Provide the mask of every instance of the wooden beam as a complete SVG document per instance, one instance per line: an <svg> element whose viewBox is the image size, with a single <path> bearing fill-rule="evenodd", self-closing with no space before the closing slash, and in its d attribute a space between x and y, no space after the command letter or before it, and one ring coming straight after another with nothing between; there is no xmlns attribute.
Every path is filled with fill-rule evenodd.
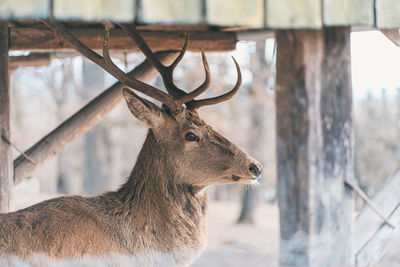
<svg viewBox="0 0 400 267"><path fill-rule="evenodd" d="M388 178L380 190L373 196L372 201L383 215L388 218L390 222L394 224L396 228L394 229L386 225L373 211L369 206L364 206L358 215L355 220L353 245L356 256L356 266L368 266L377 262L389 247L400 239L400 168L395 174Z"/></svg>
<svg viewBox="0 0 400 267"><path fill-rule="evenodd" d="M111 87L103 92L84 107L39 141L25 152L35 163L33 163L22 155L14 160L14 183L17 184L28 177L35 169L64 148L68 144L86 132L98 122L116 106L120 103L123 97L121 91L123 86L119 81ZM157 73L155 69L146 61L130 72L128 75L144 82L151 80ZM160 58L164 64L171 64L177 53L165 52L160 54Z"/></svg>
<svg viewBox="0 0 400 267"><path fill-rule="evenodd" d="M386 30L381 30L381 31L391 42L397 46L400 46L400 34L399 29L384 29Z"/></svg>
<svg viewBox="0 0 400 267"><path fill-rule="evenodd" d="M277 78L276 99L278 186L278 200L280 212L281 237L280 248L280 262L282 266L352 266L354 262L351 247L351 233L354 207L352 190L344 185L345 177L352 177L353 172L352 149L352 98L350 68L350 28L338 27L319 30L280 30L276 31L277 47Z"/></svg>
<svg viewBox="0 0 400 267"><path fill-rule="evenodd" d="M274 33L274 31L260 30L248 30L244 31L237 31L236 33L238 42L239 41L258 41L265 40L271 38L275 38Z"/></svg>
<svg viewBox="0 0 400 267"><path fill-rule="evenodd" d="M375 23L377 28L384 29L399 29L400 27L400 18L399 14L400 12L400 8L399 1L397 0L375 0Z"/></svg>
<svg viewBox="0 0 400 267"><path fill-rule="evenodd" d="M322 17L323 19L322 9L322 5L323 1L317 0L266 0L265 20L267 28L284 29L302 29L300 28L314 29L321 28L323 24Z"/></svg>
<svg viewBox="0 0 400 267"><path fill-rule="evenodd" d="M48 53L31 53L31 54L24 56L11 56L10 59L10 69L14 70L19 67L26 66L38 66L49 65L51 61L51 55Z"/></svg>
<svg viewBox="0 0 400 267"><path fill-rule="evenodd" d="M10 30L10 50L24 50L41 52L58 51L73 51L67 42L62 41L59 37L55 37L52 31L46 28L28 28L12 27ZM206 51L230 51L236 49L236 34L232 32L224 32L211 31L207 32L191 32L188 50L193 51L198 51L202 49ZM145 40L154 51L169 50L180 50L184 44L185 38L185 32L165 31L139 31ZM104 33L104 28L70 28L70 31L80 40L89 47L96 50L101 50ZM111 34L110 49L122 51L140 51L135 43L120 29L116 28L111 30Z"/></svg>
<svg viewBox="0 0 400 267"><path fill-rule="evenodd" d="M246 26L256 28L264 27L264 13L265 9L264 5L265 1L263 0L237 0L233 1L219 0L206 0L205 3L206 22L211 25L221 25L226 26L230 25L241 26Z"/></svg>
<svg viewBox="0 0 400 267"><path fill-rule="evenodd" d="M11 196L13 184L12 151L11 145L2 138L9 140L11 139L10 126L10 90L9 67L9 30L7 22L0 22L0 212L8 212L10 208Z"/></svg>
<svg viewBox="0 0 400 267"><path fill-rule="evenodd" d="M348 26L357 25L374 26L374 10L375 0L354 0L350 1L344 0L323 0L322 3L323 25L328 26Z"/></svg>

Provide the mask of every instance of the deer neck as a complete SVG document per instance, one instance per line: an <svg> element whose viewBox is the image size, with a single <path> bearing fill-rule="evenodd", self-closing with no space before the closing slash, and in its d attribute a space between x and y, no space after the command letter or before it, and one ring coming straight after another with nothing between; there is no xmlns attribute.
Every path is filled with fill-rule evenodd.
<svg viewBox="0 0 400 267"><path fill-rule="evenodd" d="M186 184L180 184L174 183L174 172L169 163L167 151L157 143L151 131L149 131L146 140L140 153L136 164L128 180L120 189L117 193L124 204L124 211L121 212L131 218L131 225L135 233L142 233L147 236L151 236L153 232L157 232L156 244L142 245L155 247L164 252L184 245L180 243L184 240L186 245L193 249L202 249L206 238L206 226L207 198L206 194L200 195L196 194L196 188ZM145 240L152 240L152 238L148 238ZM163 229L161 234L159 229ZM158 243L163 244L158 247ZM172 237L171 234L177 235ZM178 233L175 229L179 229Z"/></svg>
<svg viewBox="0 0 400 267"><path fill-rule="evenodd" d="M174 181L183 179L176 179L178 175L175 171L173 161L166 147L156 141L152 131L149 131L136 163L127 182L121 188L118 192L122 201L125 203L135 206L151 205L152 209L163 206L163 204L171 205L176 208L177 205L188 205L189 203L193 205L205 205L203 202L207 201L207 196L199 193L202 189L187 184L177 183Z"/></svg>

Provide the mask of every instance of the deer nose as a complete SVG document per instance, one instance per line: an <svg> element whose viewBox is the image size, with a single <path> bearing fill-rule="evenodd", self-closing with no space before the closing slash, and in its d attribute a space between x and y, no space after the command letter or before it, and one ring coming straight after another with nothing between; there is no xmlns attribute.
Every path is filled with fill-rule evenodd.
<svg viewBox="0 0 400 267"><path fill-rule="evenodd" d="M254 175L254 177L258 177L261 176L262 171L263 167L261 165L251 164L249 168L250 173Z"/></svg>

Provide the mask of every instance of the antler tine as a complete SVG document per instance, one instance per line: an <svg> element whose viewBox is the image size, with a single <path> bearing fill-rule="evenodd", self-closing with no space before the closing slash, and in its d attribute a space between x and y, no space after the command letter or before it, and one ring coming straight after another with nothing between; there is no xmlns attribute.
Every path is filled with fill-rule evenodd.
<svg viewBox="0 0 400 267"><path fill-rule="evenodd" d="M143 93L150 97L159 101L166 105L172 112L176 112L180 108L177 104L175 99L171 95L167 94L160 90L133 78L129 76L116 66L112 61L109 54L109 37L110 25L106 23L105 30L105 34L103 44L103 57L89 48L81 42L72 34L68 30L64 25L53 20L48 21L43 21L49 28L53 30L55 34L67 42L77 51L84 56L98 65L127 86Z"/></svg>
<svg viewBox="0 0 400 267"><path fill-rule="evenodd" d="M183 47L180 53L176 59L174 61L168 68L169 68L171 72L173 71L183 58L188 47L189 41L189 33L186 33L185 42Z"/></svg>
<svg viewBox="0 0 400 267"><path fill-rule="evenodd" d="M184 91L176 87L173 83L172 68L164 66L156 57L142 37L137 31L134 27L129 27L126 25L120 24L120 26L126 33L137 45L141 50L149 61L158 71L162 77L165 86L169 94L176 98L178 98L186 94ZM179 62L183 55L185 51L185 45L180 54L175 61ZM171 66L175 67L178 64L174 62Z"/></svg>
<svg viewBox="0 0 400 267"><path fill-rule="evenodd" d="M232 58L235 64L237 71L238 79L237 77L237 82L234 88L230 91L224 94L219 96L206 99L196 100L192 100L186 103L186 107L189 109L195 110L203 106L212 105L231 99L238 91L240 88L242 80L241 71L239 66L237 62L233 56Z"/></svg>
<svg viewBox="0 0 400 267"><path fill-rule="evenodd" d="M182 59L187 49L189 42L189 34L186 35L186 39L183 48L178 56L170 66L164 66L154 55L154 54L141 36L134 27L129 27L126 25L121 24L120 27L132 38L148 59L154 67L158 70L161 75L163 79L164 84L167 90L177 101L177 105L180 106L183 104L188 102L198 96L206 90L207 90L210 85L210 72L209 67L204 51L202 51L202 58L203 64L205 71L206 77L204 82L197 88L191 92L187 93L176 86L173 81L173 72L176 67Z"/></svg>
<svg viewBox="0 0 400 267"><path fill-rule="evenodd" d="M165 66L159 61L155 55L151 50L140 34L139 34L134 26L130 27L127 27L129 26L123 24L119 24L119 25L125 32L136 44L144 54L150 63L157 69L159 73L161 73L165 71Z"/></svg>
<svg viewBox="0 0 400 267"><path fill-rule="evenodd" d="M173 72L176 67L182 59L187 49L189 42L189 36L187 33L185 43L179 55L175 60L170 66L165 66L158 61L155 57L153 53L144 40L136 30L134 27L129 27L126 25L120 25L121 28L132 38L142 51L148 59L159 72L163 79L164 84L168 92L178 100L178 106L183 104L199 95L206 90L209 86L210 82L210 78L209 69L207 61L203 51L203 63L206 74L206 79L202 85L188 94L184 91L180 89L174 84L173 77Z"/></svg>
<svg viewBox="0 0 400 267"><path fill-rule="evenodd" d="M109 50L109 46L110 30L111 26L109 23L105 23L104 28L105 26L105 33L103 41L103 56L104 60L108 62L108 63L112 63L112 61Z"/></svg>
<svg viewBox="0 0 400 267"><path fill-rule="evenodd" d="M191 92L183 96L179 99L179 104L182 103L187 103L195 98L201 94L209 88L211 82L211 78L209 66L207 60L207 59L203 50L201 50L202 55L202 59L203 65L205 72L205 77L206 75L204 82L197 88Z"/></svg>

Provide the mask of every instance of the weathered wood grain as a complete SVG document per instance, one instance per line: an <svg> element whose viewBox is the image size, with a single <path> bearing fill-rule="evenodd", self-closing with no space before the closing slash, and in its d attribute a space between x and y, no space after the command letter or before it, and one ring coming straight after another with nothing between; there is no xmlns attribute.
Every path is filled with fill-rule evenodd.
<svg viewBox="0 0 400 267"><path fill-rule="evenodd" d="M323 22L325 26L340 26L361 25L374 26L374 0L354 0L350 1L346 0L323 0Z"/></svg>
<svg viewBox="0 0 400 267"><path fill-rule="evenodd" d="M390 265L380 265L379 263L386 251L393 247L394 244L397 248L399 244L400 234L400 206L398 205L389 218L391 222L393 222L396 226L395 230L385 225L380 228L377 233L375 233L371 240L365 244L365 245L356 255L356 266L360 267L369 266L397 266L396 264Z"/></svg>
<svg viewBox="0 0 400 267"><path fill-rule="evenodd" d="M95 21L101 21L110 20L118 22L126 22L133 21L134 17L135 0L114 0L110 1L98 0L53 0L54 12L55 19L70 20Z"/></svg>
<svg viewBox="0 0 400 267"><path fill-rule="evenodd" d="M56 19L82 21L101 21L110 20L120 22L131 22L135 20L140 23L149 24L160 23L165 25L172 24L198 24L207 23L212 25L233 26L241 26L261 28L265 26L275 29L313 29L325 26L356 26L360 25L373 26L383 29L389 29L400 28L400 0L394 0L267 0L232 0L228 1L220 0L116 0L112 1L96 0L2 0L0 4L0 19L11 20L49 18L51 11L51 1L53 1L53 13ZM136 10L136 3L139 3L138 10Z"/></svg>
<svg viewBox="0 0 400 267"><path fill-rule="evenodd" d="M84 107L35 144L25 152L37 164L34 164L21 155L14 162L14 183L17 184L28 177L35 169L64 148L68 144L86 132L98 122L116 106L120 103L123 98L121 91L124 85L118 82L111 87L103 92ZM146 61L129 73L129 75L144 82L151 80L158 72ZM159 56L164 64L171 64L177 53L163 53Z"/></svg>
<svg viewBox="0 0 400 267"><path fill-rule="evenodd" d="M397 46L400 46L400 33L399 29L383 29L385 30L381 30L381 31L391 42Z"/></svg>
<svg viewBox="0 0 400 267"><path fill-rule="evenodd" d="M276 99L278 186L278 197L281 227L280 262L284 266L352 266L354 262L352 258L351 243L352 216L354 208L352 191L344 185L344 180L353 174L352 147L352 95L350 77L350 28L342 28L338 27L315 31L299 30L276 30L277 48L277 78Z"/></svg>
<svg viewBox="0 0 400 267"><path fill-rule="evenodd" d="M260 27L264 26L264 0L232 0L228 1L222 0L206 0L206 20L208 24L231 26L241 26Z"/></svg>
<svg viewBox="0 0 400 267"><path fill-rule="evenodd" d="M51 55L48 53L31 53L31 54L24 56L11 56L10 59L10 67L9 65L10 70L14 70L19 67L28 66L38 66L49 65L51 61Z"/></svg>
<svg viewBox="0 0 400 267"><path fill-rule="evenodd" d="M400 28L400 0L376 0L375 2L376 10L376 26L379 28L385 29L389 29Z"/></svg>
<svg viewBox="0 0 400 267"><path fill-rule="evenodd" d="M8 28L8 22L0 22L0 212L8 212L10 208L11 197L13 185L12 150L11 145L3 139L11 140L10 125L10 88L9 71Z"/></svg>
<svg viewBox="0 0 400 267"><path fill-rule="evenodd" d="M25 50L42 52L59 51L73 51L69 44L54 36L53 32L49 29L37 28L11 28L10 33L10 50ZM189 51L198 51L202 49L206 51L230 51L236 49L236 37L235 33L229 32L192 32L190 35ZM140 33L153 51L168 50L180 50L185 42L185 32L149 31L140 31ZM104 29L100 28L78 28L80 29L69 29L74 35L91 49L100 50L102 49ZM118 51L140 51L135 43L120 29L111 29L110 49Z"/></svg>
<svg viewBox="0 0 400 267"><path fill-rule="evenodd" d="M50 10L50 0L0 0L0 19L6 19L10 20L14 19L18 19L35 18L33 19L42 18L47 18L49 14Z"/></svg>
<svg viewBox="0 0 400 267"><path fill-rule="evenodd" d="M314 28L320 28L322 25L322 1L318 0L268 0L267 2L265 19L266 17L266 24L268 27L280 29L284 28L287 29Z"/></svg>
<svg viewBox="0 0 400 267"><path fill-rule="evenodd" d="M395 174L388 178L380 190L373 196L372 200L382 214L392 223L397 227L393 229L382 222L382 221L368 206L364 206L356 218L355 222L353 247L356 254L356 258L357 266L366 266L379 259L388 247L392 243L400 238L400 169Z"/></svg>
<svg viewBox="0 0 400 267"><path fill-rule="evenodd" d="M178 24L193 24L200 23L204 21L202 9L203 9L203 0L146 0L142 1L139 1L138 21L142 23L149 23Z"/></svg>

